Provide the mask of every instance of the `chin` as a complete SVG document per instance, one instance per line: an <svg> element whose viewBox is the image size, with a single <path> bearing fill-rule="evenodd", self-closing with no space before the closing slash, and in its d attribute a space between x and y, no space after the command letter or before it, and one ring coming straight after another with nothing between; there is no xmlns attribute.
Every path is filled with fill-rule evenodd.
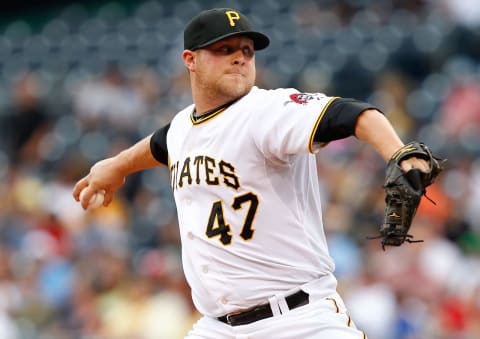
<svg viewBox="0 0 480 339"><path fill-rule="evenodd" d="M224 87L223 90L224 94L233 98L237 98L245 95L250 91L253 86L253 84L237 81L239 82L231 83L229 85Z"/></svg>

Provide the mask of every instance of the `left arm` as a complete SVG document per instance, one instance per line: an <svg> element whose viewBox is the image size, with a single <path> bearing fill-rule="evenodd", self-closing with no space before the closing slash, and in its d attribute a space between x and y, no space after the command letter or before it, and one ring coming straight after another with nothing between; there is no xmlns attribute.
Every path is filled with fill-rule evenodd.
<svg viewBox="0 0 480 339"><path fill-rule="evenodd" d="M389 121L382 113L375 109L367 109L360 114L355 125L355 136L360 140L372 145L379 154L383 157L386 162L390 160L395 151L402 147L403 143ZM429 172L429 165L427 161L414 157L402 161L401 166L404 171L407 171L413 168L417 168L424 172Z"/></svg>
<svg viewBox="0 0 480 339"><path fill-rule="evenodd" d="M383 158L387 162L391 159L394 153L404 145L400 138L387 118L377 109L368 103L349 98L338 98L330 103L321 119L320 123L315 130L314 141L320 143L327 143L331 141L345 138L354 135L360 140L370 144ZM429 171L428 163L425 160L414 157L402 161L400 165L405 172L413 168L417 168L425 172Z"/></svg>
<svg viewBox="0 0 480 339"><path fill-rule="evenodd" d="M362 112L358 117L355 128L355 134L357 138L370 144L378 151L387 162L385 181L383 186L385 190L385 200L386 204L383 223L380 227L378 236L369 239L380 239L384 251L386 246L399 246L406 242L419 242L423 240L413 240L413 235L408 233L422 197L426 192L426 188L433 183L435 179L443 169L444 160L434 156L425 144L414 142L404 145L385 116L375 109L369 109Z"/></svg>
<svg viewBox="0 0 480 339"><path fill-rule="evenodd" d="M328 106L320 125L315 132L315 142L326 142L354 135L360 140L369 144L380 154L387 163L385 181L383 186L386 194L385 199L386 204L384 217L384 221L379 230L379 235L372 238L382 239L381 245L384 250L386 246L399 246L406 242L417 242L412 235L408 234L412 220L427 186L431 185L443 168L443 162L440 158L433 156L427 146L418 142L411 142L405 146L387 118L377 109L365 103L353 100L338 99Z"/></svg>

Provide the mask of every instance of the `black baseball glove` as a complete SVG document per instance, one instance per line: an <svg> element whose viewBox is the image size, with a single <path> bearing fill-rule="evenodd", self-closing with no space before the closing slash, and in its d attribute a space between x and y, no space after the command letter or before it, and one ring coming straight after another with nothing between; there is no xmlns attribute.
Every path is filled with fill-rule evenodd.
<svg viewBox="0 0 480 339"><path fill-rule="evenodd" d="M385 246L399 246L406 242L419 242L423 240L413 240L413 236L408 233L414 216L416 212L422 196L426 194L426 188L433 183L435 179L443 169L443 165L446 160L433 156L430 150L425 144L415 141L407 144L395 152L387 165L385 182L384 187L386 195L385 201L386 203L384 221L379 230L380 235L369 238L381 239L382 248L385 249ZM429 162L430 167L428 172L424 172L419 169L412 169L406 172L401 169L400 162L411 157L415 157L424 159Z"/></svg>

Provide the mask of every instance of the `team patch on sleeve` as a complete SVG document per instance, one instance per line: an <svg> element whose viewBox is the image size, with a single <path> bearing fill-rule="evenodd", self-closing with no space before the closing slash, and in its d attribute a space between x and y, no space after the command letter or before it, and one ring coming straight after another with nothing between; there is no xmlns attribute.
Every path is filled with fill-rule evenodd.
<svg viewBox="0 0 480 339"><path fill-rule="evenodd" d="M302 105L306 105L310 103L310 102L319 101L326 97L326 95L321 93L294 93L289 95L289 100L288 100L284 102L284 106L285 106L291 103Z"/></svg>

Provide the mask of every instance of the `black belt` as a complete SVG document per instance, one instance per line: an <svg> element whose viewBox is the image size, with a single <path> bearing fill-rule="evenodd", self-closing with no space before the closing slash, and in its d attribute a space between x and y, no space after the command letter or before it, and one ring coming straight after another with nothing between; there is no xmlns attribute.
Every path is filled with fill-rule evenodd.
<svg viewBox="0 0 480 339"><path fill-rule="evenodd" d="M260 305L248 310L242 312L229 314L216 318L220 321L233 326L243 325L251 323L260 320L268 318L274 316L269 303L267 304ZM300 290L300 291L286 297L285 298L287 305L290 310L305 305L309 303L309 296L305 291Z"/></svg>

